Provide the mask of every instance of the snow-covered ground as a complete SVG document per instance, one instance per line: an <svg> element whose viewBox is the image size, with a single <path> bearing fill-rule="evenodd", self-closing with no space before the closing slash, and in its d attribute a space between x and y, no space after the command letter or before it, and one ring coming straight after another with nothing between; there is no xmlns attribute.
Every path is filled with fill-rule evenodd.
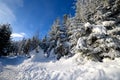
<svg viewBox="0 0 120 80"><path fill-rule="evenodd" d="M3 68L2 64L1 63L0 61L0 72L2 72Z"/></svg>
<svg viewBox="0 0 120 80"><path fill-rule="evenodd" d="M18 57L3 59L5 58L0 58L1 63L2 61L3 68L1 73L0 71L0 80L120 80L120 58L116 58L115 60L104 59L104 61L103 63L90 61L86 60L83 61L82 59L78 58L79 56L79 54L77 54L74 56L70 58L63 58L58 61L53 57L55 56L50 56L49 58L45 58L42 51L40 53L32 54L32 57L28 59L22 58L23 57Z"/></svg>

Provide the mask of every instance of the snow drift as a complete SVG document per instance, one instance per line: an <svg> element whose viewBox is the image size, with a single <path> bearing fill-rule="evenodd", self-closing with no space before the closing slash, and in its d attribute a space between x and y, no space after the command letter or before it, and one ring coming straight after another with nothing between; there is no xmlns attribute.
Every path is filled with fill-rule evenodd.
<svg viewBox="0 0 120 80"><path fill-rule="evenodd" d="M116 58L115 60L104 59L103 62L104 63L89 61L86 59L80 58L81 55L79 53L70 58L65 57L61 58L58 62L51 54L51 57L47 58L45 58L42 50L41 49L40 53L32 53L32 54L31 58L24 60L23 63L19 64L15 66L16 65L10 65L4 66L4 71L0 73L0 79L3 80L3 79L8 80L120 80L120 76L119 78L120 72L120 58Z"/></svg>
<svg viewBox="0 0 120 80"><path fill-rule="evenodd" d="M120 59L118 58L116 58L116 59L112 61L108 59L104 59L104 62L102 63L98 63L91 61L85 60L81 60L83 59L77 58L81 55L77 54L76 55L70 58L65 58L65 57L60 59L59 61L54 60L46 62L43 62L42 59L43 58L45 57L41 57L41 61L39 62L33 62L32 60L34 57L29 60L23 61L25 62L18 66L18 67L20 70L18 75L18 77L19 75L18 80L28 79L27 80L31 79L34 80L111 80L109 79L114 80L112 79L117 80L119 80L120 79L119 74L120 76L120 70L119 72L120 66L119 68L120 64ZM51 58L47 58L48 60Z"/></svg>

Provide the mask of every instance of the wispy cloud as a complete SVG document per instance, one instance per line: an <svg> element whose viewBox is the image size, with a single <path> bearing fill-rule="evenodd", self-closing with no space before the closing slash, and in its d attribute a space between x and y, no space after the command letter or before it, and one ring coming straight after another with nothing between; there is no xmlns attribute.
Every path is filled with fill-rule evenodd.
<svg viewBox="0 0 120 80"><path fill-rule="evenodd" d="M23 38L27 35L24 33L14 33L10 36L13 38Z"/></svg>
<svg viewBox="0 0 120 80"><path fill-rule="evenodd" d="M12 24L15 20L16 22L16 16L14 12L15 9L13 8L18 7L22 7L23 5L23 0L0 0L0 23L8 23Z"/></svg>
<svg viewBox="0 0 120 80"><path fill-rule="evenodd" d="M6 3L9 7L23 7L23 0L0 0L0 2Z"/></svg>
<svg viewBox="0 0 120 80"><path fill-rule="evenodd" d="M0 3L0 23L9 23L7 22L11 23L16 20L16 17L12 10L4 3Z"/></svg>

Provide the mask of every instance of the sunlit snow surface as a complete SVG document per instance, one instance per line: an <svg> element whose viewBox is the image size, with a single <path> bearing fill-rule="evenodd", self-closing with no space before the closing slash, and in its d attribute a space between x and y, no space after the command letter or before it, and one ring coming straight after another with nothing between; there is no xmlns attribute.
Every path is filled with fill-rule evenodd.
<svg viewBox="0 0 120 80"><path fill-rule="evenodd" d="M44 57L42 50L41 51L40 53L34 53L33 51L32 55L31 53L32 57L28 59L20 57L10 58L12 59L6 59L6 60L2 58L0 60L2 64L1 67L3 66L3 69L1 73L0 71L0 80L120 80L120 58L116 58L115 60L104 59L104 61L103 63L90 61L81 59L82 58L77 58L81 55L77 54L70 58L63 58L58 61L54 58L56 56L52 55L48 58Z"/></svg>

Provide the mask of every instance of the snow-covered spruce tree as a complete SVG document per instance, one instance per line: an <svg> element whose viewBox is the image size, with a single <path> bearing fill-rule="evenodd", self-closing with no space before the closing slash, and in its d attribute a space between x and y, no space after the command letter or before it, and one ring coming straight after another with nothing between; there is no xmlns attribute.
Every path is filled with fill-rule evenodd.
<svg viewBox="0 0 120 80"><path fill-rule="evenodd" d="M10 37L12 32L9 24L2 24L4 25L0 25L0 56L7 56L10 51L11 41Z"/></svg>
<svg viewBox="0 0 120 80"><path fill-rule="evenodd" d="M81 35L84 35L85 32L84 29L83 30L81 26L84 24L82 23L77 19L76 20L74 16L73 18L70 18L69 21L67 32L68 36L68 40L70 44L70 51L73 55L75 52L74 53L75 49L75 48L77 44L77 42L78 40Z"/></svg>
<svg viewBox="0 0 120 80"><path fill-rule="evenodd" d="M40 44L40 46L43 50L45 55L46 54L47 55L46 52L47 54L47 51L50 45L49 44L48 37L46 35L42 40Z"/></svg>
<svg viewBox="0 0 120 80"><path fill-rule="evenodd" d="M60 28L60 39L59 40L63 46L64 50L65 49L63 53L63 57L65 55L71 55L70 50L70 46L71 46L69 42L69 38L68 31L70 16L66 14L63 16L63 22Z"/></svg>
<svg viewBox="0 0 120 80"><path fill-rule="evenodd" d="M92 18L86 18L86 20L88 19L89 22L88 22L83 25L77 24L79 25L73 25L76 26L82 26L79 28L80 32L79 31L80 36L78 40L76 48L73 48L78 52L80 52L83 57L87 57L86 56L90 59L97 61L102 61L103 58L108 57L112 59L114 59L116 57L120 57L120 9L119 11L120 5L120 0L110 0L106 1L106 4L102 5L98 5L95 10L95 13L91 16L97 16ZM78 21L78 19L81 19L81 17L77 17L78 15L76 16L77 20L74 19L76 21ZM92 24L89 24L92 22L89 20L93 20ZM80 0L78 0L77 4L79 3ZM99 2L102 3L102 2L103 1ZM82 32L83 30L84 32L84 33ZM86 1L88 0L83 0ZM76 5L78 6L80 5L78 5ZM84 20L83 22L85 22ZM94 23L96 24L93 24Z"/></svg>
<svg viewBox="0 0 120 80"><path fill-rule="evenodd" d="M29 59L30 55L31 54L29 54L31 50L31 40L29 39L27 40L26 40L23 48L23 52Z"/></svg>
<svg viewBox="0 0 120 80"><path fill-rule="evenodd" d="M30 40L31 45L29 46L31 47L30 50L32 50L36 49L36 53L37 51L37 49L40 44L40 42L41 42L39 38L39 34L35 34Z"/></svg>
<svg viewBox="0 0 120 80"><path fill-rule="evenodd" d="M11 45L12 51L12 53L15 55L21 55L28 54L29 56L29 52L33 50L35 50L38 54L39 50L40 40L38 35L34 35L32 38L28 38L28 39L23 38L23 39L19 41L15 41L11 42L12 46Z"/></svg>
<svg viewBox="0 0 120 80"><path fill-rule="evenodd" d="M57 56L57 60L58 60L63 56L65 55L65 51L64 53L65 49L65 48L62 42L62 39L60 37L57 41L57 46L55 48L55 53Z"/></svg>
<svg viewBox="0 0 120 80"><path fill-rule="evenodd" d="M10 55L14 56L17 55L18 55L18 48L19 46L18 41L11 41L10 52L9 56Z"/></svg>
<svg viewBox="0 0 120 80"><path fill-rule="evenodd" d="M57 41L57 46L56 44L55 52L57 55L57 59L59 60L62 56L69 55L70 54L69 50L70 46L68 40L68 36L67 32L68 26L67 27L69 17L66 13L63 17L63 22L60 27L59 29L59 33Z"/></svg>
<svg viewBox="0 0 120 80"><path fill-rule="evenodd" d="M57 59L59 59L63 56L68 54L69 52L69 45L68 41L67 28L68 19L68 15L64 15L63 23L61 24L60 25L60 21L61 20L57 19L52 26L51 30L49 34L49 43L50 41L49 45L50 45L48 49L48 51L50 51L54 49L54 53L57 55ZM62 51L63 52L60 51L61 49Z"/></svg>
<svg viewBox="0 0 120 80"><path fill-rule="evenodd" d="M96 6L95 2L101 1L99 0L77 0L76 7L76 19L78 19L82 22L86 22L90 19L88 18L93 15L95 11ZM92 6L92 4L93 4L93 5ZM91 7L92 7L92 8L91 9Z"/></svg>
<svg viewBox="0 0 120 80"><path fill-rule="evenodd" d="M65 39L64 40L64 41L68 41L68 33L67 33L69 22L69 15L65 14L63 17L63 21L60 31L61 29L62 35L61 33L61 38Z"/></svg>
<svg viewBox="0 0 120 80"><path fill-rule="evenodd" d="M19 44L18 49L18 55L23 55L24 53L23 52L26 40L24 37L22 40L18 42L18 46Z"/></svg>
<svg viewBox="0 0 120 80"><path fill-rule="evenodd" d="M80 36L79 40L78 40L76 48L78 51L79 52L83 54L81 55L88 56L88 58L90 58L94 60L101 61L102 61L103 58L108 57L112 59L114 59L116 57L120 57L120 39L116 36L120 36L120 34L115 35L113 36L108 33L109 29L108 31L101 23L101 25L97 25L86 23L83 28L85 30L85 34L84 36ZM88 32L89 29L89 34Z"/></svg>
<svg viewBox="0 0 120 80"><path fill-rule="evenodd" d="M58 19L56 19L53 24L49 33L49 40L50 44L49 48L50 52L53 48L54 50L57 45L57 41L60 35L60 28L61 24L60 26L60 20Z"/></svg>
<svg viewBox="0 0 120 80"><path fill-rule="evenodd" d="M18 55L19 45L19 41L15 41L15 43L13 40L13 46L14 50L13 48L13 53L16 55Z"/></svg>
<svg viewBox="0 0 120 80"><path fill-rule="evenodd" d="M119 11L119 0L77 0L76 7L76 19L78 19L82 22L93 22L93 23L99 20L103 20L105 17L106 15L106 17L111 15L112 17L112 14L117 13L117 11ZM117 6L118 8L118 9L116 8ZM106 13L107 12L109 13Z"/></svg>

